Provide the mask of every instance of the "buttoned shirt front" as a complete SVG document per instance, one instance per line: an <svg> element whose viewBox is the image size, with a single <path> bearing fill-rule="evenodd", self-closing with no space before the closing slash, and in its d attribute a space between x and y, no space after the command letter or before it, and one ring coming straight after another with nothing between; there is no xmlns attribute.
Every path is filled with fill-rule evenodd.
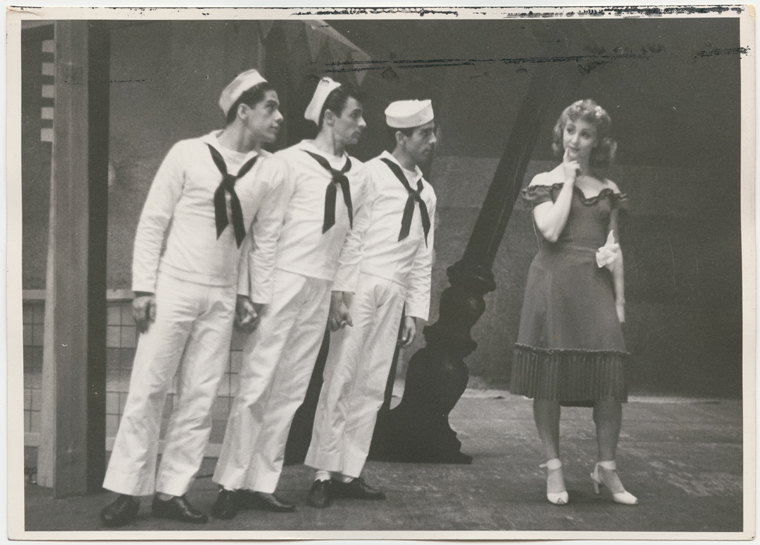
<svg viewBox="0 0 760 545"><path fill-rule="evenodd" d="M409 195L408 191L385 163L383 158L401 166L393 155L386 151L366 164L371 179L368 206L370 213L370 220L364 235L364 253L361 265L361 272L396 281L406 287L406 315L427 320L429 312L432 263L433 257L436 197L431 185L423 179L421 171L416 166L414 172L401 168L411 187L416 191L418 182L422 181L423 188L420 195L426 205L431 222L426 244L419 204L415 202L409 235L402 240L398 240L405 206Z"/></svg>
<svg viewBox="0 0 760 545"><path fill-rule="evenodd" d="M132 283L134 291L154 292L158 272L183 280L209 286L230 286L236 284L239 258L246 245L238 249L232 224L228 225L217 239L213 196L223 177L213 160L208 145L213 146L224 157L228 172L234 175L242 165L258 154L255 150L246 154L237 154L221 146L217 139L219 131L201 137L180 141L172 147L155 176L142 212L135 239ZM245 227L253 231L256 257L252 258L251 273L256 292L251 295L255 302L268 303L271 297L271 279L279 234L285 210L284 194L286 175L286 167L270 153L262 151L252 169L235 183L235 191L240 199ZM227 215L231 218L230 195L226 192ZM161 251L167 230L166 249L162 256ZM238 164L230 164L236 157L240 159Z"/></svg>
<svg viewBox="0 0 760 545"><path fill-rule="evenodd" d="M334 170L340 170L349 158L347 154L342 157L333 156L320 151L309 141L304 141L274 154L288 167L288 184L290 195L277 251L276 268L310 277L334 281L333 289L341 291L355 291L362 251L361 232L367 227L368 213L365 203L369 183L364 163L350 156L351 168L345 175L349 182L353 211L353 228L351 227L341 188L337 188L335 211L335 223L327 232L322 233L325 211L326 188L332 181L332 175L307 151L325 158Z"/></svg>

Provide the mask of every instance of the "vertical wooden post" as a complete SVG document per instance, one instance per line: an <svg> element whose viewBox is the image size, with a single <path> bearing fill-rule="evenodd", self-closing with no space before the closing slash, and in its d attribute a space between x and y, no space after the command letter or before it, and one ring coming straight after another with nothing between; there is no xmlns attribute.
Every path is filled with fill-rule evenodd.
<svg viewBox="0 0 760 545"><path fill-rule="evenodd" d="M99 489L105 466L105 338L106 316L105 295L107 216L108 111L109 62L108 33L105 23L81 21L56 21L55 26L56 54L56 74L51 209L50 265L46 298L46 366L47 389L45 397L49 409L42 411L55 421L46 423L43 430L54 433L54 441L44 440L40 455L41 471L53 485L56 497L79 495Z"/></svg>
<svg viewBox="0 0 760 545"><path fill-rule="evenodd" d="M107 266L108 198L109 130L110 86L110 32L105 21L89 21L88 52L88 203L89 227L87 320L88 326L88 346L87 369L88 378L87 411L87 491L91 493L100 491L105 473L106 415L106 396Z"/></svg>
<svg viewBox="0 0 760 545"><path fill-rule="evenodd" d="M56 387L56 374L54 344L54 311L55 305L54 296L56 292L55 281L55 254L54 250L56 237L55 230L55 185L52 180L55 166L55 154L51 163L51 180L50 203L46 273L46 287L44 321L42 378L41 387L42 399L40 425L40 443L38 451L37 469L37 482L39 486L55 488L56 409L57 402Z"/></svg>
<svg viewBox="0 0 760 545"><path fill-rule="evenodd" d="M60 21L55 23L56 57L53 184L56 190L51 205L54 209L55 233L53 251L55 266L55 281L53 293L48 293L47 300L52 302L53 332L56 402L55 477L54 486L56 497L76 495L86 492L87 470L87 303L89 218L88 213L88 91L87 87L88 25L87 21Z"/></svg>

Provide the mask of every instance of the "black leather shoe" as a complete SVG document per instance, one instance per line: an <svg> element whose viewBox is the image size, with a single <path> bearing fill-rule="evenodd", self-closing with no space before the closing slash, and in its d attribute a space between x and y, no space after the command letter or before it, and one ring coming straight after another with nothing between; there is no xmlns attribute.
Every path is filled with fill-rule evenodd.
<svg viewBox="0 0 760 545"><path fill-rule="evenodd" d="M157 494L153 499L152 508L152 514L154 517L175 520L185 522L200 524L206 523L208 520L207 516L193 507L190 503L184 496L174 497L168 500L160 500Z"/></svg>
<svg viewBox="0 0 760 545"><path fill-rule="evenodd" d="M236 502L236 492L222 488L220 490L215 503L211 509L211 515L218 519L228 520L233 518L237 515Z"/></svg>
<svg viewBox="0 0 760 545"><path fill-rule="evenodd" d="M329 480L315 480L310 489L307 499L308 505L318 508L327 508L332 502L332 494L331 496L332 482Z"/></svg>
<svg viewBox="0 0 760 545"><path fill-rule="evenodd" d="M132 496L122 494L113 502L104 508L101 512L101 519L105 527L120 527L128 524L134 521L139 509L139 500Z"/></svg>
<svg viewBox="0 0 760 545"><path fill-rule="evenodd" d="M295 512L295 505L279 499L273 494L266 493L244 489L236 490L236 505L239 510L248 509L262 510L274 512Z"/></svg>
<svg viewBox="0 0 760 545"><path fill-rule="evenodd" d="M333 496L345 498L373 500L383 500L386 498L385 493L370 486L360 477L352 480L348 483L344 483L334 479L332 481L332 490Z"/></svg>

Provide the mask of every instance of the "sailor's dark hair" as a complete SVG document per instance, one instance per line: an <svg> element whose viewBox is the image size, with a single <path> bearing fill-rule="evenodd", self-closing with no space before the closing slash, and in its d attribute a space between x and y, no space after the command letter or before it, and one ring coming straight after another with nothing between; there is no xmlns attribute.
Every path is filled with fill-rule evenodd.
<svg viewBox="0 0 760 545"><path fill-rule="evenodd" d="M328 95L322 107L319 118L318 127L322 129L325 113L328 109L338 116L342 115L344 109L349 97L352 97L356 100L361 103L362 99L357 90L347 84L343 84L332 90Z"/></svg>
<svg viewBox="0 0 760 545"><path fill-rule="evenodd" d="M265 98L266 92L274 89L268 82L261 82L242 93L229 109L226 117L226 121L228 125L234 122L237 117L237 113L240 105L245 104L252 108L253 108Z"/></svg>

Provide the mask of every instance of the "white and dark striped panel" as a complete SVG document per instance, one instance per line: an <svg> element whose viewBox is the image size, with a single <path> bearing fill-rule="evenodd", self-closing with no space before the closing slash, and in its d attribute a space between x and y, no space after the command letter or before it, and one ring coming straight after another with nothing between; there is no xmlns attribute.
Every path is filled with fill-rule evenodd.
<svg viewBox="0 0 760 545"><path fill-rule="evenodd" d="M41 117L40 140L43 142L53 142L54 97L55 93L55 40L48 39L41 42L42 51L41 76L42 83L41 88Z"/></svg>

